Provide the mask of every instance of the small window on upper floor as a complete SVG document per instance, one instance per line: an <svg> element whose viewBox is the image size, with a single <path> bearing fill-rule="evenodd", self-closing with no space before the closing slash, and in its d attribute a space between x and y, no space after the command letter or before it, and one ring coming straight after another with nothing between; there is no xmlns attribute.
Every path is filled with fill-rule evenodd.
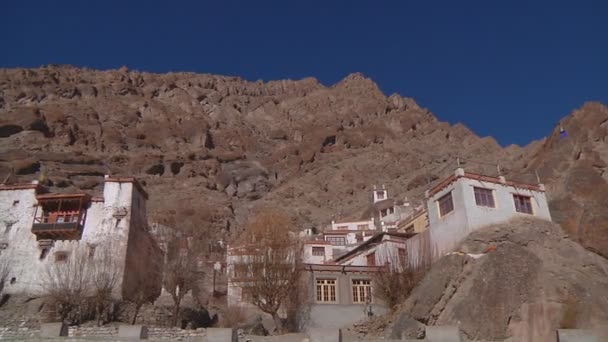
<svg viewBox="0 0 608 342"><path fill-rule="evenodd" d="M365 230L369 229L369 225L367 224L360 224L362 225L357 225L357 230Z"/></svg>
<svg viewBox="0 0 608 342"><path fill-rule="evenodd" d="M516 212L522 213L529 214L533 215L533 211L531 199L529 196L518 195L514 194L513 196L515 208Z"/></svg>
<svg viewBox="0 0 608 342"><path fill-rule="evenodd" d="M325 248L323 247L312 247L312 255L315 256L325 256Z"/></svg>
<svg viewBox="0 0 608 342"><path fill-rule="evenodd" d="M376 194L377 200L381 200L385 199L385 195L384 191L376 191Z"/></svg>
<svg viewBox="0 0 608 342"><path fill-rule="evenodd" d="M60 263L66 262L68 258L68 253L66 252L56 252L55 255L55 262Z"/></svg>
<svg viewBox="0 0 608 342"><path fill-rule="evenodd" d="M487 207L491 208L495 208L495 203L493 194L493 190L484 188L474 187L474 193L476 204L479 206Z"/></svg>
<svg viewBox="0 0 608 342"><path fill-rule="evenodd" d="M374 266L376 265L376 261L375 252L372 252L366 256L367 266Z"/></svg>
<svg viewBox="0 0 608 342"><path fill-rule="evenodd" d="M438 199L438 204L440 217L442 217L446 215L454 210L454 206L452 198L452 194L450 191L449 193L445 195Z"/></svg>

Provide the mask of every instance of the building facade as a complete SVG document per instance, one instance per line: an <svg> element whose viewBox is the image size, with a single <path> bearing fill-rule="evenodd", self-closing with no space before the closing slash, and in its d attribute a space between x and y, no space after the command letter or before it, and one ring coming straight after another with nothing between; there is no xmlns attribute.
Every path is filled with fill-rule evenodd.
<svg viewBox="0 0 608 342"><path fill-rule="evenodd" d="M423 263L430 263L448 252L454 251L458 244L472 232L489 225L503 223L513 218L520 217L535 217L539 219L551 221L551 216L543 184L534 185L509 181L502 177L493 177L466 172L461 168L457 168L455 173L425 193L429 226L427 230L408 240L407 245L411 266L416 267Z"/></svg>
<svg viewBox="0 0 608 342"><path fill-rule="evenodd" d="M135 178L116 178L105 176L103 196L96 197L83 193L44 193L44 189L37 183L10 185L0 185L0 256L10 265L4 291L10 294L41 294L44 286L44 275L52 265L66 262L77 256L87 255L92 260L103 254L104 249L110 249L119 278L115 293L116 297L127 298L136 294L144 283L151 296L159 294L161 287L159 265L162 265L162 253L147 229L146 202L148 195Z"/></svg>
<svg viewBox="0 0 608 342"><path fill-rule="evenodd" d="M374 273L378 271L378 267L369 266L320 265L306 265L304 275L309 286L308 290L310 298L305 325L311 328L344 328L373 315L381 315L387 313L388 309L384 303L374 295Z"/></svg>

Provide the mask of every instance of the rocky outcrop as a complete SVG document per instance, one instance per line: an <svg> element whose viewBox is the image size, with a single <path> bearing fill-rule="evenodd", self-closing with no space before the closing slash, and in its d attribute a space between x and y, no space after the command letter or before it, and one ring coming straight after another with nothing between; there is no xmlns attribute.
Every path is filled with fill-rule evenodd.
<svg viewBox="0 0 608 342"><path fill-rule="evenodd" d="M518 177L533 180L536 173L547 186L551 211L554 219L575 239L591 250L608 257L608 210L604 209L608 198L608 107L598 103L588 103L560 121L541 146L537 144L526 148L529 158L522 158ZM564 129L567 135L564 139L560 137L560 128Z"/></svg>
<svg viewBox="0 0 608 342"><path fill-rule="evenodd" d="M568 238L558 225L543 221L518 219L502 225L491 226L471 234L458 249L463 253L447 255L434 264L429 272L398 311L409 315L417 321L429 325L457 325L470 340L503 340L511 338L517 341L553 341L556 328L587 328L592 329L608 326L608 260L587 250ZM466 254L481 254L485 250L492 250L477 259ZM398 326L389 326L389 334Z"/></svg>

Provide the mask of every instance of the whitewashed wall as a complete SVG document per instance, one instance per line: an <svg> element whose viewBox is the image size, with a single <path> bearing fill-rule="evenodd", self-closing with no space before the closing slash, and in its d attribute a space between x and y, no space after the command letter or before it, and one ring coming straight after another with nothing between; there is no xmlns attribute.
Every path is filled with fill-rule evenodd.
<svg viewBox="0 0 608 342"><path fill-rule="evenodd" d="M336 222L332 221L331 228L331 230L350 230L357 231L359 225L367 225L368 227L367 229L373 230L376 229L373 218L369 220L362 221L342 222Z"/></svg>
<svg viewBox="0 0 608 342"><path fill-rule="evenodd" d="M72 255L93 245L110 245L117 260L121 281L117 286L117 297L122 284L129 231L131 226L134 185L130 182L108 182L104 184L104 201L93 201L87 210L81 240L77 241L56 241L44 259L40 260L40 251L36 235L31 231L37 204L35 189L15 190L6 190L0 191L0 241L4 241L9 244L6 249L2 251L1 257L10 259L11 268L5 289L6 293L26 293L39 294L42 290L41 286L43 281L41 275L45 273L49 264L55 262L54 254L58 252L67 252ZM141 200L136 213L140 224L145 224L145 200ZM6 229L7 222L15 222L9 230ZM118 213L125 213L123 217L114 217ZM14 283L10 284L13 277Z"/></svg>
<svg viewBox="0 0 608 342"><path fill-rule="evenodd" d="M303 262L309 264L322 264L326 261L333 260L333 249L331 245L325 244L311 244L309 243L304 245L303 256ZM312 254L313 247L320 247L324 248L324 256L317 256Z"/></svg>
<svg viewBox="0 0 608 342"><path fill-rule="evenodd" d="M461 241L474 231L486 226L505 222L515 217L528 217L532 216L541 219L552 221L545 193L541 191L532 190L499 183L490 182L461 177L426 200L429 218L429 230L410 239L407 243L411 266L417 266L425 260L423 254L430 254L431 261L455 249ZM476 205L474 193L474 186L493 190L495 209ZM533 215L516 212L513 198L514 194L527 196L531 197ZM451 191L454 206L454 210L440 218L437 200Z"/></svg>
<svg viewBox="0 0 608 342"><path fill-rule="evenodd" d="M364 266L372 266L367 264L367 256L370 254L375 253L375 265L378 266L384 265L388 262L392 264L397 263L396 259L398 258L398 248L406 248L406 244L404 240L393 240L389 235L385 235L382 241L377 244L368 250L364 251L345 261L340 263L341 265Z"/></svg>

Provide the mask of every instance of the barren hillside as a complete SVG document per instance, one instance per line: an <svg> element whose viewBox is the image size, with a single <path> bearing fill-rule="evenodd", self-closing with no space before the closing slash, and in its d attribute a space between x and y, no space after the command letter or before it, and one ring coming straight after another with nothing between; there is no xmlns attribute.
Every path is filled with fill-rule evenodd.
<svg viewBox="0 0 608 342"><path fill-rule="evenodd" d="M559 142L555 135L524 148L516 146L502 148L490 137L480 138L461 124L451 125L438 121L431 112L418 106L414 100L397 95L385 96L372 81L359 74L352 74L329 88L312 79L250 82L234 77L186 73L153 74L126 70L100 71L63 66L49 66L36 69L0 69L0 176L11 174L22 180L41 179L51 190L66 191L80 189L91 192L99 191L103 174L132 175L141 179L150 194L149 208L155 218L182 211L204 229L220 232L237 229L253 207L261 205L278 206L288 211L303 227L323 225L333 218L358 216L365 209L372 184L386 184L397 197L407 197L416 204L422 200L423 191L454 170L456 158L501 164L503 173L529 179L535 169L549 186L555 218L565 223L573 207L562 204L575 194L562 186L568 183L577 188L576 201L587 214L569 229L597 250L608 251L608 240L597 239L595 235L608 230L601 210L594 206L597 196L608 196L605 169L606 153L606 107L599 104L587 104L564 121L570 134L568 143ZM491 165L467 162L465 168L494 175L498 171ZM599 127L592 135L579 122L591 127L597 122ZM580 190L575 182L581 182L594 191Z"/></svg>

